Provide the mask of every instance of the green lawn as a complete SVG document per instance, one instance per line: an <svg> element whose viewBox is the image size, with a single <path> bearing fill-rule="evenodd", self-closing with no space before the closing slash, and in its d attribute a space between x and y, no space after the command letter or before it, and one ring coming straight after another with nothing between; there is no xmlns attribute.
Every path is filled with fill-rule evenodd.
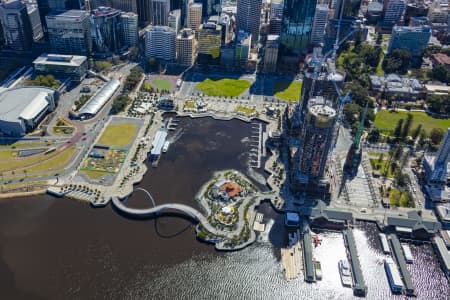
<svg viewBox="0 0 450 300"><path fill-rule="evenodd" d="M302 82L294 82L278 81L273 84L274 96L287 101L295 101L295 102L299 101L301 94Z"/></svg>
<svg viewBox="0 0 450 300"><path fill-rule="evenodd" d="M381 52L379 64L377 66L375 75L379 76L383 76L384 75L384 71L382 67L382 65L384 58L384 52Z"/></svg>
<svg viewBox="0 0 450 300"><path fill-rule="evenodd" d="M250 115L256 112L256 109L253 107L251 107L239 105L238 107L237 105L236 112L240 112L245 114Z"/></svg>
<svg viewBox="0 0 450 300"><path fill-rule="evenodd" d="M14 158L17 156L17 151L11 150L7 150L3 151L0 151L0 160L4 160Z"/></svg>
<svg viewBox="0 0 450 300"><path fill-rule="evenodd" d="M169 91L173 89L173 86L171 82L167 80L163 79L156 79L152 80L151 84L155 89L162 90L169 90Z"/></svg>
<svg viewBox="0 0 450 300"><path fill-rule="evenodd" d="M192 109L196 108L196 106L195 101L191 100L187 100L189 101L186 101L184 107L188 109Z"/></svg>
<svg viewBox="0 0 450 300"><path fill-rule="evenodd" d="M228 97L236 97L240 95L247 89L251 86L250 81L246 80L226 79L214 80L209 78L198 84L196 88L201 92L209 96Z"/></svg>
<svg viewBox="0 0 450 300"><path fill-rule="evenodd" d="M445 132L450 126L450 119L440 119L434 118L422 112L410 112L413 116L413 122L411 127L411 131L415 129L419 124L422 124L422 128L429 134L433 128L441 128ZM398 111L393 112L386 110L380 110L376 115L374 124L378 129L383 130L394 130L398 121L401 119L405 119L406 120L408 112Z"/></svg>
<svg viewBox="0 0 450 300"><path fill-rule="evenodd" d="M415 206L414 201L405 193L397 189L393 188L392 188L389 195L389 200L391 205L394 206L407 207L414 208Z"/></svg>
<svg viewBox="0 0 450 300"><path fill-rule="evenodd" d="M105 145L123 147L121 146L126 146L130 144L134 138L137 130L137 125L130 123L120 123L118 124L110 124L104 131L102 135L98 141L97 144Z"/></svg>

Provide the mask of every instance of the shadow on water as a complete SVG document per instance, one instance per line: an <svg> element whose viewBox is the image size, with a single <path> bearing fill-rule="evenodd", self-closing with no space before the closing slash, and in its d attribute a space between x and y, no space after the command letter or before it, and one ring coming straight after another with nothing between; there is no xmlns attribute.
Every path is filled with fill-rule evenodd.
<svg viewBox="0 0 450 300"><path fill-rule="evenodd" d="M155 218L154 227L155 231L159 237L164 238L172 238L182 234L193 226L192 224L188 224L183 228L179 230L174 233L169 234L165 234L161 233L160 227L158 225L160 221L162 221L164 222L160 216L159 218ZM168 220L169 222L172 220Z"/></svg>

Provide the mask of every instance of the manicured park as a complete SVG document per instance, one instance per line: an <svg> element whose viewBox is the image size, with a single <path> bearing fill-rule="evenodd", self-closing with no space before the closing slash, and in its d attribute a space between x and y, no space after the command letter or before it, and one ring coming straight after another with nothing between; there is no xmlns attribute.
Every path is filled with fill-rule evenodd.
<svg viewBox="0 0 450 300"><path fill-rule="evenodd" d="M118 123L116 124L111 124L107 126L97 143L97 144L104 145L122 147L127 146L131 143L135 136L138 128L136 124L130 123Z"/></svg>
<svg viewBox="0 0 450 300"><path fill-rule="evenodd" d="M240 95L251 86L251 82L247 80L229 79L228 78L224 79L214 80L209 78L197 84L197 90L209 96L226 97L236 97Z"/></svg>
<svg viewBox="0 0 450 300"><path fill-rule="evenodd" d="M375 127L383 131L393 131L395 128L399 120L402 119L406 120L408 113L411 113L413 117L413 123L412 121L411 131L415 129L419 124L422 124L422 128L429 134L433 128L441 128L445 132L450 126L450 119L442 119L434 118L423 112L416 112L396 111L380 110L376 115L374 123Z"/></svg>
<svg viewBox="0 0 450 300"><path fill-rule="evenodd" d="M155 79L151 81L151 85L152 87L161 91L162 90L167 90L169 91L173 89L173 86L171 82L167 80L163 79Z"/></svg>
<svg viewBox="0 0 450 300"><path fill-rule="evenodd" d="M273 86L274 96L287 101L294 101L296 102L300 100L302 84L302 82L298 82L292 81L293 82L282 81L278 81L273 84Z"/></svg>

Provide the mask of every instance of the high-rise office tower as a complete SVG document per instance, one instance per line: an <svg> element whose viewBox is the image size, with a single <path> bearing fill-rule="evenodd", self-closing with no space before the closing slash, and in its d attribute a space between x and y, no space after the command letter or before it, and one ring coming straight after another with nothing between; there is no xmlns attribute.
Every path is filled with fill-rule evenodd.
<svg viewBox="0 0 450 300"><path fill-rule="evenodd" d="M110 5L106 5L125 12L132 12L137 14L137 1L135 0L111 0L111 1Z"/></svg>
<svg viewBox="0 0 450 300"><path fill-rule="evenodd" d="M152 57L163 60L167 61L171 61L175 60L176 56L176 33L174 29L167 26L155 26L149 25L145 30L145 53L146 57Z"/></svg>
<svg viewBox="0 0 450 300"><path fill-rule="evenodd" d="M66 11L53 11L46 16L46 21L51 49L53 53L63 54L88 55L92 52L92 40L90 30L89 13L81 10L70 10Z"/></svg>
<svg viewBox="0 0 450 300"><path fill-rule="evenodd" d="M285 2L282 27L281 32L281 44L290 52L298 54L307 52L307 48L310 42L310 38L316 5L316 0L286 0Z"/></svg>
<svg viewBox="0 0 450 300"><path fill-rule="evenodd" d="M205 23L200 26L198 33L198 61L201 63L218 61L220 55L220 51L222 44L222 26L220 25L209 23Z"/></svg>
<svg viewBox="0 0 450 300"><path fill-rule="evenodd" d="M431 36L431 27L426 25L426 26L409 27L407 26L393 26L391 37L388 48L388 53L391 53L395 49L405 49L409 51L413 57L421 57L424 50L427 46Z"/></svg>
<svg viewBox="0 0 450 300"><path fill-rule="evenodd" d="M336 2L334 8L334 17L335 19L339 19L342 12L342 18L357 18L359 15L362 0L336 0Z"/></svg>
<svg viewBox="0 0 450 300"><path fill-rule="evenodd" d="M190 66L194 64L195 58L195 42L196 44L195 36L195 32L190 29L184 29L177 35L176 44L176 55L178 64L184 66Z"/></svg>
<svg viewBox="0 0 450 300"><path fill-rule="evenodd" d="M168 26L172 28L177 32L181 29L181 10L179 9L177 9L170 12L168 18Z"/></svg>
<svg viewBox="0 0 450 300"><path fill-rule="evenodd" d="M328 11L328 6L324 4L318 4L316 7L312 30L311 35L311 43L314 44L318 44L323 42L325 33L325 28L327 23Z"/></svg>
<svg viewBox="0 0 450 300"><path fill-rule="evenodd" d="M93 51L99 54L109 55L116 52L123 47L122 39L120 38L121 28L121 11L110 7L100 7L91 11L91 33L93 41Z"/></svg>
<svg viewBox="0 0 450 300"><path fill-rule="evenodd" d="M259 37L260 26L261 16L261 12L262 0L238 0L237 3L236 19L236 23L237 31L242 30L251 34L252 38L252 44L257 44Z"/></svg>
<svg viewBox="0 0 450 300"><path fill-rule="evenodd" d="M388 0L387 2L385 11L384 16L384 24L393 26L394 25L398 23L401 19L405 11L406 5L406 4L405 0Z"/></svg>
<svg viewBox="0 0 450 300"><path fill-rule="evenodd" d="M251 42L251 38L252 38L250 34L241 30L240 32L239 30L236 40L235 50L234 57L234 62L239 66L244 67L246 64L248 60L250 54Z"/></svg>
<svg viewBox="0 0 450 300"><path fill-rule="evenodd" d="M138 30L139 32L138 23L138 15L132 12L125 12L127 13L123 13L120 15L121 23L121 31L122 35L123 45L127 47L133 47L137 45L138 43Z"/></svg>
<svg viewBox="0 0 450 300"><path fill-rule="evenodd" d="M0 21L2 24L4 36L7 47L17 51L25 51L31 49L33 38L33 32L31 24L26 5L18 0L8 0L0 3Z"/></svg>
<svg viewBox="0 0 450 300"><path fill-rule="evenodd" d="M45 18L47 14L54 10L73 10L71 9L79 10L83 10L85 7L85 0L36 0L38 7L39 12L42 26L45 34L46 34L47 30L46 18Z"/></svg>
<svg viewBox="0 0 450 300"><path fill-rule="evenodd" d="M278 58L279 42L279 36L277 35L268 35L267 38L265 47L264 58L264 69L263 69L265 73L271 73L276 72L277 62Z"/></svg>
<svg viewBox="0 0 450 300"><path fill-rule="evenodd" d="M167 26L168 24L168 18L170 10L170 0L151 0L151 16L150 23L155 26Z"/></svg>
<svg viewBox="0 0 450 300"><path fill-rule="evenodd" d="M30 21L30 23L32 30L33 36L33 40L36 41L40 40L44 35L42 26L40 18L39 11L36 5L27 5L27 10Z"/></svg>
<svg viewBox="0 0 450 300"><path fill-rule="evenodd" d="M192 2L188 4L187 23L187 27L197 31L199 29L200 25L202 22L202 4L198 3L194 3Z"/></svg>

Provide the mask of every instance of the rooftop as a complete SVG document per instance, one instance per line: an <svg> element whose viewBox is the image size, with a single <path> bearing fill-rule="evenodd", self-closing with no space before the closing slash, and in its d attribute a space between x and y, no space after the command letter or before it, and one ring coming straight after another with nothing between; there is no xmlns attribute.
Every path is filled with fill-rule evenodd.
<svg viewBox="0 0 450 300"><path fill-rule="evenodd" d="M46 18L50 17L51 18L58 18L77 19L74 21L79 21L80 18L85 18L89 15L88 14L86 11L82 10L56 10L49 12L46 16Z"/></svg>
<svg viewBox="0 0 450 300"><path fill-rule="evenodd" d="M439 64L441 64L450 65L450 57L447 55L443 53L436 53L432 55L432 58Z"/></svg>
<svg viewBox="0 0 450 300"><path fill-rule="evenodd" d="M87 60L86 56L67 55L53 54L45 54L45 53L40 56L34 60L34 64L56 65L72 66L76 67L81 65Z"/></svg>
<svg viewBox="0 0 450 300"><path fill-rule="evenodd" d="M2 120L14 122L20 119L32 119L44 109L48 104L46 98L49 94L53 94L54 90L44 87L22 87L20 88L8 89L0 93L0 119Z"/></svg>

